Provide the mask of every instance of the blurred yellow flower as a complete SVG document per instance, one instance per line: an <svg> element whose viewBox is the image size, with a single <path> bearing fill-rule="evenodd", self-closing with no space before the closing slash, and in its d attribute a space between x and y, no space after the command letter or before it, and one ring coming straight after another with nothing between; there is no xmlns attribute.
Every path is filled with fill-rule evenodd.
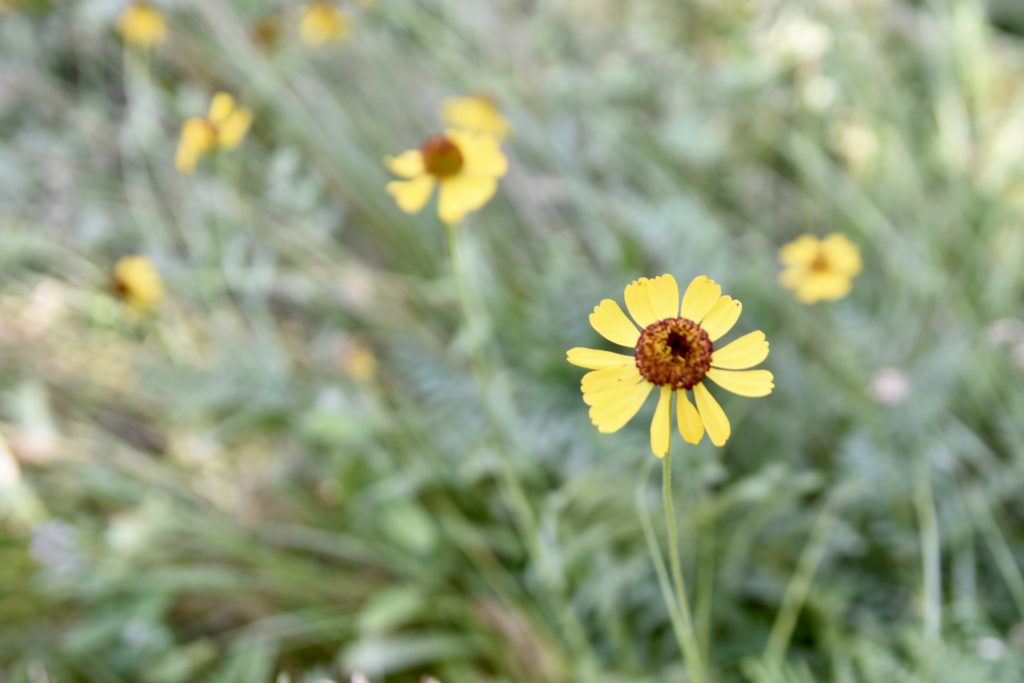
<svg viewBox="0 0 1024 683"><path fill-rule="evenodd" d="M719 348L715 343L733 328L741 313L741 302L723 294L719 285L705 276L698 276L690 283L681 300L676 279L668 274L653 278L641 278L625 287L624 298L633 323L614 300L604 299L589 317L592 327L608 341L634 349L632 355L579 347L567 351L568 363L591 370L582 379L581 388L591 421L601 433L616 433L638 413L651 391L657 387L659 398L650 429L651 449L658 458L669 453L672 396L677 396L676 419L681 436L689 443L699 444L706 430L713 445L724 446L732 432L726 414L707 388L705 379L709 379L725 390L747 397L764 397L774 389L772 372L762 369L751 369L765 360L770 348L763 331L750 332ZM687 390L693 393L694 403L689 400Z"/></svg>
<svg viewBox="0 0 1024 683"><path fill-rule="evenodd" d="M358 382L365 383L371 382L376 377L378 369L378 360L372 351L364 342L357 338L349 338L342 345L340 352L340 362L345 373Z"/></svg>
<svg viewBox="0 0 1024 683"><path fill-rule="evenodd" d="M307 45L318 46L334 41L340 41L346 37L350 28L350 23L347 16L331 2L321 1L323 2L312 2L302 7L299 28L301 38Z"/></svg>
<svg viewBox="0 0 1024 683"><path fill-rule="evenodd" d="M148 258L141 256L127 256L120 259L114 267L112 277L112 288L116 295L132 308L139 312L148 312L155 309L163 297L164 290L162 280L155 266Z"/></svg>
<svg viewBox="0 0 1024 683"><path fill-rule="evenodd" d="M187 175L192 173L201 157L215 149L231 150L237 147L244 138L252 122L252 112L247 108L238 106L230 94L219 92L213 97L207 117L191 117L183 125L176 157L176 166L181 173Z"/></svg>
<svg viewBox="0 0 1024 683"><path fill-rule="evenodd" d="M385 163L392 172L405 179L388 182L387 190L405 213L417 213L429 200L435 186L439 184L438 199L438 215L443 222L451 225L459 223L467 213L483 207L496 192L497 180L507 172L507 161L495 137L467 131L449 130L444 134L431 137L419 149L409 150L396 157L385 157Z"/></svg>
<svg viewBox="0 0 1024 683"><path fill-rule="evenodd" d="M508 121L504 117L493 100L486 96L478 95L476 96L449 98L443 103L442 114L444 120L447 125L454 128L492 135L500 141L508 136L510 127Z"/></svg>
<svg viewBox="0 0 1024 683"><path fill-rule="evenodd" d="M812 303L824 300L835 300L846 296L852 288L852 279L862 270L862 261L858 247L842 234L834 233L821 240L811 235L803 235L779 249L779 256L784 268L779 278L780 284L785 288L794 290L796 298L803 303Z"/></svg>
<svg viewBox="0 0 1024 683"><path fill-rule="evenodd" d="M143 47L152 47L161 43L166 40L168 30L166 18L156 7L144 2L134 2L127 5L120 15L117 24L118 32L125 41Z"/></svg>

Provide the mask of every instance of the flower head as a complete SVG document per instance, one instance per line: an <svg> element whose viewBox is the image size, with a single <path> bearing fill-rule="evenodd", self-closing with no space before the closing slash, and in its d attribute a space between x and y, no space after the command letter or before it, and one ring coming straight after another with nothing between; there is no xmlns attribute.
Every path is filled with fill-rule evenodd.
<svg viewBox="0 0 1024 683"><path fill-rule="evenodd" d="M126 6L118 18L117 27L118 32L125 41L139 46L148 48L160 44L166 40L168 30L166 18L157 8L145 2L132 2Z"/></svg>
<svg viewBox="0 0 1024 683"><path fill-rule="evenodd" d="M438 195L438 216L446 224L457 224L470 212L481 208L496 192L498 179L507 171L507 161L498 142L493 136L465 131L449 130L443 135L437 135L427 139L419 149L409 150L396 157L387 157L384 161L391 171L404 179L388 182L387 189L401 209L407 213L416 213L427 203L435 186L439 186Z"/></svg>
<svg viewBox="0 0 1024 683"><path fill-rule="evenodd" d="M132 308L139 312L149 312L156 308L163 296L164 291L162 280L155 266L148 258L141 256L127 256L120 259L113 269L111 286L115 294Z"/></svg>
<svg viewBox="0 0 1024 683"><path fill-rule="evenodd" d="M812 303L823 300L835 300L846 296L852 288L852 279L863 269L859 248L842 234L834 233L821 240L811 235L803 235L779 249L779 256L784 268L778 280L783 287L794 290L798 300L804 303Z"/></svg>
<svg viewBox="0 0 1024 683"><path fill-rule="evenodd" d="M302 7L299 28L301 38L307 45L318 46L335 41L339 41L345 38L349 32L350 24L347 16L331 2L322 1L308 3Z"/></svg>
<svg viewBox="0 0 1024 683"><path fill-rule="evenodd" d="M492 98L481 95L465 97L449 98L443 103L442 116L447 125L454 128L492 135L500 141L508 136L510 127L508 122L503 116Z"/></svg>
<svg viewBox="0 0 1024 683"><path fill-rule="evenodd" d="M176 157L176 166L181 174L191 174L202 156L216 149L231 150L238 146L244 138L251 124L252 114L248 108L238 106L230 94L219 92L212 99L208 115L204 117L190 117L183 125Z"/></svg>
<svg viewBox="0 0 1024 683"><path fill-rule="evenodd" d="M660 458L669 450L672 396L677 396L676 416L679 432L688 443L699 444L706 430L713 445L724 446L732 431L726 414L706 386L707 378L725 390L747 397L768 396L774 388L772 372L762 369L750 369L764 361L770 348L763 331L750 332L719 348L717 341L730 331L740 316L741 302L721 293L721 286L703 275L692 280L681 300L676 279L668 274L653 278L641 278L625 287L624 300L635 325L614 300L604 299L588 318L596 331L611 342L634 349L632 355L579 347L567 351L568 363L591 370L582 378L581 389L592 423L603 433L617 432L639 412L651 391L657 387L659 398L650 429L651 449ZM687 392L692 392L692 403Z"/></svg>

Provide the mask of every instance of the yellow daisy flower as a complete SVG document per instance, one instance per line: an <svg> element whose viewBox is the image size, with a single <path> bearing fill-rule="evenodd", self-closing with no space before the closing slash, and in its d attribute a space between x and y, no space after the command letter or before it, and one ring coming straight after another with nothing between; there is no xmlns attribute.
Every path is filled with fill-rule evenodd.
<svg viewBox="0 0 1024 683"><path fill-rule="evenodd" d="M313 2L302 6L299 28L300 38L309 46L319 46L334 41L340 41L346 37L350 28L349 18L331 2Z"/></svg>
<svg viewBox="0 0 1024 683"><path fill-rule="evenodd" d="M123 40L129 43L148 48L160 44L166 40L168 31L166 18L156 7L144 2L132 2L126 6L118 18L117 29Z"/></svg>
<svg viewBox="0 0 1024 683"><path fill-rule="evenodd" d="M385 157L385 163L392 172L405 179L392 181L387 184L387 190L395 199L400 209L407 213L416 213L427 203L435 186L439 186L438 195L438 215L443 222L452 225L459 223L467 214L484 206L496 192L498 179L507 172L507 161L497 140L492 136L465 131L449 130L445 134L431 137L418 149L407 151L396 157Z"/></svg>
<svg viewBox="0 0 1024 683"><path fill-rule="evenodd" d="M493 99L486 96L478 95L476 96L449 98L444 102L442 109L442 117L447 125L454 128L489 134L501 141L508 136L510 128L508 121L504 118Z"/></svg>
<svg viewBox="0 0 1024 683"><path fill-rule="evenodd" d="M148 312L155 309L163 297L164 291L162 279L153 263L148 258L141 256L127 256L120 259L115 265L112 275L112 288L115 294L132 308L141 313Z"/></svg>
<svg viewBox="0 0 1024 683"><path fill-rule="evenodd" d="M238 106L230 94L219 92L213 97L207 117L193 117L184 122L176 155L176 166L181 173L187 175L192 173L203 155L217 149L231 150L237 147L244 138L252 122L252 112L247 108Z"/></svg>
<svg viewBox="0 0 1024 683"><path fill-rule="evenodd" d="M803 235L779 249L779 256L784 268L779 278L780 284L785 288L794 290L796 298L803 303L812 303L824 300L836 300L845 296L852 290L852 279L862 270L862 261L858 247L842 234L834 233L821 240L811 235Z"/></svg>
<svg viewBox="0 0 1024 683"><path fill-rule="evenodd" d="M764 397L774 389L772 372L762 369L750 369L764 361L770 349L763 331L750 332L719 348L716 342L733 328L741 313L741 302L723 294L719 285L705 276L697 276L687 288L680 304L678 284L671 274L653 278L642 278L625 287L624 299L636 326L613 299L604 299L588 318L596 331L611 342L634 349L632 355L579 347L567 351L568 363L591 370L582 379L581 388L591 421L601 433L616 433L638 413L651 391L657 387L659 398L650 429L651 449L660 458L669 451L672 396L677 396L676 416L679 432L688 443L699 444L705 431L715 446L724 446L732 431L727 416L706 385L707 378L725 390L747 397ZM687 397L692 391L694 403Z"/></svg>

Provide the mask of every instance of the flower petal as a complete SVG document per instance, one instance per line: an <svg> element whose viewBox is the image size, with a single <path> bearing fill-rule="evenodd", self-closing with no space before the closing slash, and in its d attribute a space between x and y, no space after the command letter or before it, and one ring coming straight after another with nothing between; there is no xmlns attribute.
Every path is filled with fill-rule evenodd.
<svg viewBox="0 0 1024 683"><path fill-rule="evenodd" d="M829 265L830 269L851 276L858 274L861 270L863 265L858 247L844 235L840 233L832 233L821 242L821 246Z"/></svg>
<svg viewBox="0 0 1024 683"><path fill-rule="evenodd" d="M442 116L445 122L453 128L469 130L489 134L502 141L509 133L509 125L495 104L490 98L482 96L470 96L449 98L444 101L442 109Z"/></svg>
<svg viewBox="0 0 1024 683"><path fill-rule="evenodd" d="M228 150L236 148L244 138L251 125L252 119L252 111L244 106L236 109L217 127L217 144L222 148Z"/></svg>
<svg viewBox="0 0 1024 683"><path fill-rule="evenodd" d="M706 276L702 275L693 279L687 288L682 300L680 316L698 323L704 318L720 298L721 294L721 286Z"/></svg>
<svg viewBox="0 0 1024 683"><path fill-rule="evenodd" d="M712 368L707 372L706 376L723 388L738 395L749 397L761 397L769 395L774 388L773 375L770 371L762 369L756 370L727 370Z"/></svg>
<svg viewBox="0 0 1024 683"><path fill-rule="evenodd" d="M660 390L659 400L653 417L650 429L650 438L652 451L658 458L663 458L669 451L671 428L671 417L670 410L673 391L670 385L663 385Z"/></svg>
<svg viewBox="0 0 1024 683"><path fill-rule="evenodd" d="M410 180L389 182L386 187L387 191L393 196L400 209L407 213L414 213L420 210L428 200L435 184L434 178L426 174Z"/></svg>
<svg viewBox="0 0 1024 683"><path fill-rule="evenodd" d="M634 365L636 359L632 356L607 351L578 347L567 350L567 361L571 364L576 366L594 370L606 368Z"/></svg>
<svg viewBox="0 0 1024 683"><path fill-rule="evenodd" d="M679 432L685 441L692 444L697 444L701 441L704 431L703 423L699 414L696 409L687 397L685 390L677 390L677 419Z"/></svg>
<svg viewBox="0 0 1024 683"><path fill-rule="evenodd" d="M784 265L791 266L807 266L815 260L819 253L819 241L813 235L805 234L790 242L779 249L779 259Z"/></svg>
<svg viewBox="0 0 1024 683"><path fill-rule="evenodd" d="M693 387L693 391L697 409L710 439L715 446L723 446L727 441L731 432L730 423L725 413L719 404L706 388L703 382Z"/></svg>
<svg viewBox="0 0 1024 683"><path fill-rule="evenodd" d="M616 302L610 299L604 299L594 309L589 317L589 321L593 328L608 341L627 347L635 347L640 335L639 331L635 326L626 316Z"/></svg>
<svg viewBox="0 0 1024 683"><path fill-rule="evenodd" d="M590 419L601 433L613 433L619 430L635 416L642 406L654 385L648 382L643 381L625 390L619 398L613 401L591 406L589 413Z"/></svg>
<svg viewBox="0 0 1024 683"><path fill-rule="evenodd" d="M438 207L438 215L443 222L452 225L460 223L467 213L474 211L484 206L495 193L497 188L497 180L492 177L460 174L441 180L440 185Z"/></svg>
<svg viewBox="0 0 1024 683"><path fill-rule="evenodd" d="M235 110L236 104L233 96L225 92L217 92L211 100L208 116L209 121L215 125L222 125L232 113Z"/></svg>
<svg viewBox="0 0 1024 683"><path fill-rule="evenodd" d="M625 302L630 314L640 327L643 328L658 320L651 302L649 291L650 280L646 278L639 278L626 286L624 293Z"/></svg>
<svg viewBox="0 0 1024 683"><path fill-rule="evenodd" d="M385 157L384 162L388 169L394 174L404 178L412 178L421 175L425 173L422 154L420 150L416 149L406 151L395 157Z"/></svg>
<svg viewBox="0 0 1024 683"><path fill-rule="evenodd" d="M810 272L801 279L796 287L795 294L798 300L803 303L812 303L824 300L836 300L844 297L852 290L852 281L850 276L842 273L834 272Z"/></svg>
<svg viewBox="0 0 1024 683"><path fill-rule="evenodd" d="M463 163L461 174L496 178L504 176L507 171L508 162L497 139L490 135L474 133L452 129L446 131L445 137L455 143L462 155Z"/></svg>
<svg viewBox="0 0 1024 683"><path fill-rule="evenodd" d="M678 285L674 277L670 274L666 274L648 280L648 291L656 321L668 318L675 318L680 305L680 301Z"/></svg>
<svg viewBox="0 0 1024 683"><path fill-rule="evenodd" d="M581 380L581 387L585 400L589 394L593 394L617 387L628 387L640 380L641 376L635 366L630 365L619 367L603 368L586 373Z"/></svg>
<svg viewBox="0 0 1024 683"><path fill-rule="evenodd" d="M764 361L769 352L769 344L762 331L755 331L738 338L721 348L713 351L711 362L713 367L737 370L751 368Z"/></svg>
<svg viewBox="0 0 1024 683"><path fill-rule="evenodd" d="M711 341L714 342L728 332L734 326L740 315L742 307L741 303L730 296L726 295L720 298L701 323L701 327L707 332Z"/></svg>

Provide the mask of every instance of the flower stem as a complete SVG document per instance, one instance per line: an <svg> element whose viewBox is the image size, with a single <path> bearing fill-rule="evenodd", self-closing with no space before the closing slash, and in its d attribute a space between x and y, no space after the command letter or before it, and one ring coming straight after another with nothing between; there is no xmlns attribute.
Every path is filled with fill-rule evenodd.
<svg viewBox="0 0 1024 683"><path fill-rule="evenodd" d="M672 494L671 465L671 452L667 452L663 459L663 495L668 539L670 566L675 592L675 596L683 633L682 637L689 679L694 683L705 683L705 674L698 643L696 639L679 556L677 527Z"/></svg>

